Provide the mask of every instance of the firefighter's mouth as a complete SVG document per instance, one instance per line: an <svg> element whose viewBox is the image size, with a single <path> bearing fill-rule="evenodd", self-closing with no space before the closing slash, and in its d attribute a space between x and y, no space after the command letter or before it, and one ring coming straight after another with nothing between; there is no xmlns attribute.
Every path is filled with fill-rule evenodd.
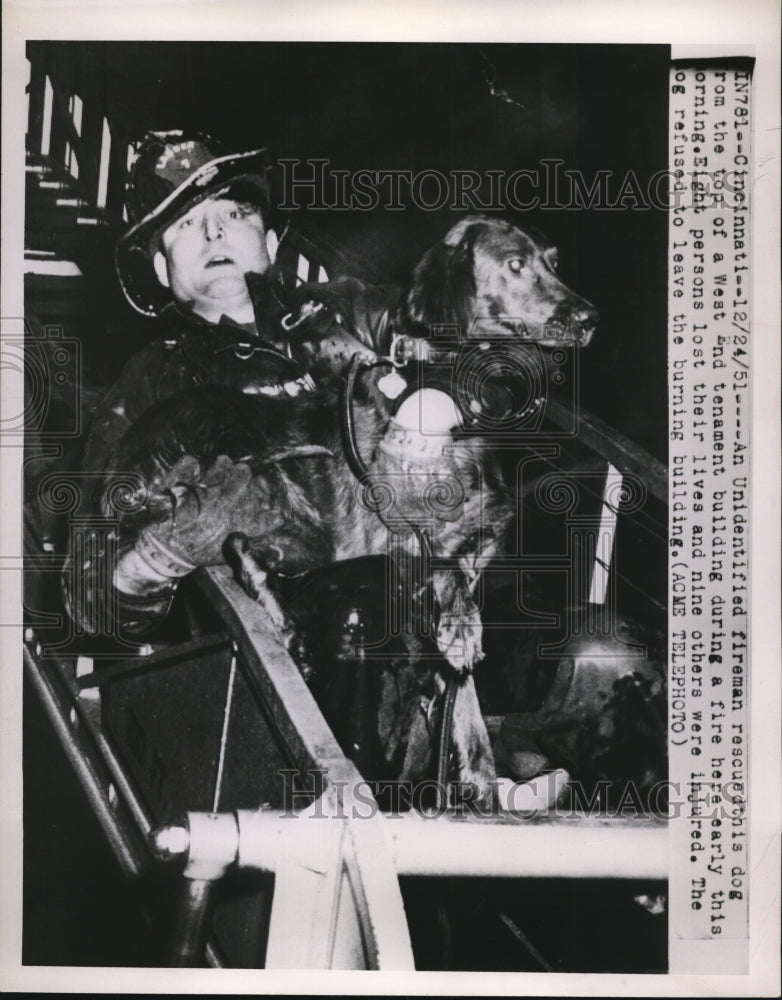
<svg viewBox="0 0 782 1000"><path fill-rule="evenodd" d="M226 255L217 255L212 257L206 262L205 267L208 269L225 266L234 265L235 263L234 259Z"/></svg>

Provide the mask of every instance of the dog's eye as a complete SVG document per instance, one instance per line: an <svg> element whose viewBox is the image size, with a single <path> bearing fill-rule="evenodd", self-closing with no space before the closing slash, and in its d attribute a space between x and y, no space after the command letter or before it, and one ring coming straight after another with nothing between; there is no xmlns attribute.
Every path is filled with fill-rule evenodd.
<svg viewBox="0 0 782 1000"><path fill-rule="evenodd" d="M524 266L523 261L519 258L514 258L509 260L508 260L507 264L511 271L516 274L520 274Z"/></svg>
<svg viewBox="0 0 782 1000"><path fill-rule="evenodd" d="M558 269L559 259L558 254L555 250L551 250L546 256L547 261L552 270L556 271Z"/></svg>

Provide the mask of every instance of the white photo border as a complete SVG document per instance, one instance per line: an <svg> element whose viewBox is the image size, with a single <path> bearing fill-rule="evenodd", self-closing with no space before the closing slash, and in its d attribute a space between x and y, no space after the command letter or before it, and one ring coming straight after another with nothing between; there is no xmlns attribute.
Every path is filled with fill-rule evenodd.
<svg viewBox="0 0 782 1000"><path fill-rule="evenodd" d="M3 22L2 317L23 316L22 287L25 122L22 97L26 40L38 38L81 40L138 39L266 41L277 40L401 41L634 42L672 44L674 57L697 54L754 55L753 216L754 384L753 388L752 577L751 831L753 876L750 901L750 973L745 977L522 974L350 973L38 968L21 966L21 644L15 628L3 628L0 676L0 836L2 851L0 874L0 987L3 991L209 993L299 993L460 994L763 996L779 994L780 685L779 572L780 451L779 436L780 313L779 304L780 133L779 14L775 0L696 0L654 3L563 0L546 4L523 0L398 2L380 5L292 0L285 5L272 2L114 3L109 0L15 2L3 5ZM3 447L0 569L20 566L21 450ZM13 620L21 603L21 572L0 572L1 621ZM21 413L21 377L2 370L2 411Z"/></svg>

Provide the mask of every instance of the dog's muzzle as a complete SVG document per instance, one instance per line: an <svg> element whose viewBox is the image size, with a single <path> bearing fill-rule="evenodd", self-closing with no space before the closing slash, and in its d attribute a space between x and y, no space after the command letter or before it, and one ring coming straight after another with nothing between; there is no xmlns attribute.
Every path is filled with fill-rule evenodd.
<svg viewBox="0 0 782 1000"><path fill-rule="evenodd" d="M575 305L557 311L553 319L546 323L543 329L543 337L538 340L545 346L556 346L564 342L574 343L581 347L588 346L593 336L597 326L599 315L595 309L587 302L579 299Z"/></svg>
<svg viewBox="0 0 782 1000"><path fill-rule="evenodd" d="M564 307L557 310L554 315L539 326L531 326L522 319L503 319L498 322L504 336L512 335L516 339L550 348L556 347L566 343L575 344L580 347L588 347L596 328L599 317L597 311L585 302L577 309Z"/></svg>
<svg viewBox="0 0 782 1000"><path fill-rule="evenodd" d="M576 313L573 320L578 329L579 335L576 340L582 348L588 346L595 332L599 319L599 315L593 307L587 305L586 307Z"/></svg>

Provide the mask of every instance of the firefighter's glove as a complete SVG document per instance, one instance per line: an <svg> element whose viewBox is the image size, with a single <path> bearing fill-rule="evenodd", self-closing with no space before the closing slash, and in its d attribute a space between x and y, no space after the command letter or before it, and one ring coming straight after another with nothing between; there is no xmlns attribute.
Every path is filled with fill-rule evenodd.
<svg viewBox="0 0 782 1000"><path fill-rule="evenodd" d="M165 483L154 485L159 497L161 490L169 500L167 515L142 527L131 550L137 558L124 561L136 576L142 566L149 568L151 579L174 579L184 576L198 567L223 563L222 549L225 538L233 531L241 531L253 536L269 503L259 480L253 477L247 464L234 462L225 455L220 455L210 467L203 471L193 456L183 456L165 476ZM123 580L121 564L115 582L119 589L138 594L137 580Z"/></svg>

